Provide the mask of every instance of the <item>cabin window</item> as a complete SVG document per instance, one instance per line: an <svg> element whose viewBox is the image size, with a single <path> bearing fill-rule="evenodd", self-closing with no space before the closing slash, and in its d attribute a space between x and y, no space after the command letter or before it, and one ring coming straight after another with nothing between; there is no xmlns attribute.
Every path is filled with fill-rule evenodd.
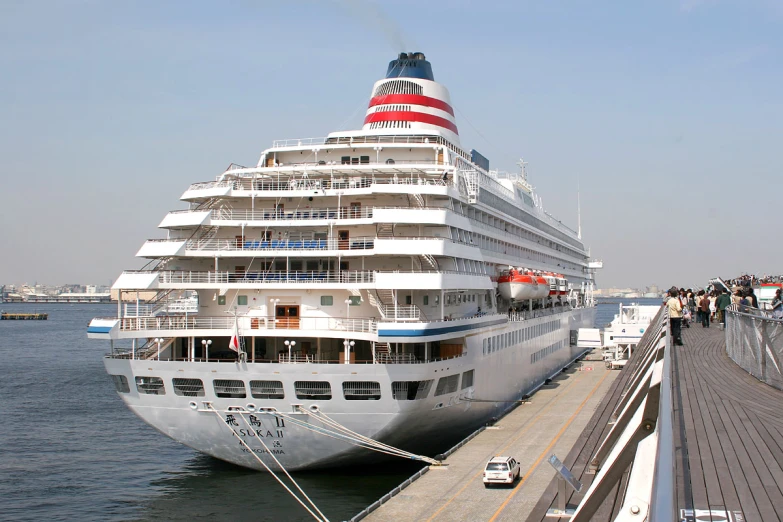
<svg viewBox="0 0 783 522"><path fill-rule="evenodd" d="M129 384L127 378L123 375L110 375L115 386L117 393L130 393Z"/></svg>
<svg viewBox="0 0 783 522"><path fill-rule="evenodd" d="M456 374L440 378L436 387L435 396L438 396L447 394L452 393L457 391L459 383L459 374Z"/></svg>
<svg viewBox="0 0 783 522"><path fill-rule="evenodd" d="M344 398L347 400L380 400L381 396L380 384L377 382L365 382L350 381L346 382L343 382L343 388Z"/></svg>
<svg viewBox="0 0 783 522"><path fill-rule="evenodd" d="M218 296L217 303L218 301L218 305L225 305L226 303L226 296L224 295L220 295L222 296Z"/></svg>
<svg viewBox="0 0 783 522"><path fill-rule="evenodd" d="M351 163L351 160L350 156L342 156L341 159L341 164L345 165Z"/></svg>
<svg viewBox="0 0 783 522"><path fill-rule="evenodd" d="M361 296L349 296L348 301L349 299L349 305L352 306L359 306L361 303Z"/></svg>
<svg viewBox="0 0 783 522"><path fill-rule="evenodd" d="M162 379L158 377L137 376L135 379L137 390L140 393L158 395L165 395L165 387Z"/></svg>
<svg viewBox="0 0 783 522"><path fill-rule="evenodd" d="M333 296L329 295L325 295L321 296L320 301L321 306L333 306Z"/></svg>
<svg viewBox="0 0 783 522"><path fill-rule="evenodd" d="M440 296L441 295L437 294L435 296L435 305L439 305L440 303Z"/></svg>
<svg viewBox="0 0 783 522"><path fill-rule="evenodd" d="M465 389L473 386L474 378L474 370L470 370L462 374L462 380L461 389Z"/></svg>
<svg viewBox="0 0 783 522"><path fill-rule="evenodd" d="M396 400L419 400L426 399L432 386L433 380L427 380L423 381L397 381L392 383L392 388L393 398Z"/></svg>
<svg viewBox="0 0 783 522"><path fill-rule="evenodd" d="M245 398L246 394L245 383L241 380L214 380L213 385L216 396L220 398Z"/></svg>
<svg viewBox="0 0 783 522"><path fill-rule="evenodd" d="M405 298L405 304L407 305L411 305L412 303L412 296L410 295L406 295Z"/></svg>
<svg viewBox="0 0 783 522"><path fill-rule="evenodd" d="M297 399L320 400L330 400L332 396L330 383L325 381L295 381L295 390Z"/></svg>
<svg viewBox="0 0 783 522"><path fill-rule="evenodd" d="M429 304L429 297L428 295L424 295L423 298L423 304L424 306L428 306Z"/></svg>
<svg viewBox="0 0 783 522"><path fill-rule="evenodd" d="M175 395L196 397L195 396L201 397L205 396L205 392L202 380L200 379L184 378L172 378L172 383Z"/></svg>
<svg viewBox="0 0 783 522"><path fill-rule="evenodd" d="M248 300L247 295L241 295L237 296L237 305L242 306L246 306L248 302Z"/></svg>
<svg viewBox="0 0 783 522"><path fill-rule="evenodd" d="M360 156L360 163L363 164L369 164L370 162L370 157L368 156Z"/></svg>
<svg viewBox="0 0 783 522"><path fill-rule="evenodd" d="M255 380L250 382L251 397L259 399L284 399L284 393L283 386L281 381L275 381Z"/></svg>

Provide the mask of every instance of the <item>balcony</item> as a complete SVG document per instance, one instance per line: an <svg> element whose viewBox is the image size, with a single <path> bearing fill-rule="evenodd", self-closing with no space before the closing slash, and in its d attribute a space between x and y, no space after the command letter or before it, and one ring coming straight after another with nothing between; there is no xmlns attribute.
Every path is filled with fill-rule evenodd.
<svg viewBox="0 0 783 522"><path fill-rule="evenodd" d="M373 207L334 207L336 208L284 210L266 209L253 210L241 209L212 209L211 214L211 221L239 221L243 222L254 221L280 221L323 220L369 219L373 217Z"/></svg>

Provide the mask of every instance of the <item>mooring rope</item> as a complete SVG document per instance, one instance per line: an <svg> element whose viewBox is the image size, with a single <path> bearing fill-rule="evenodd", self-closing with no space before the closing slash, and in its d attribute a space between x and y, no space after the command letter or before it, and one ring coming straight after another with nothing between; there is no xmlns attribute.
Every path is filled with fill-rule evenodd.
<svg viewBox="0 0 783 522"><path fill-rule="evenodd" d="M230 425L226 424L221 414L213 407L211 403L206 403L207 407L212 411L213 411L220 421L220 424L225 425L239 441L241 445L245 447L250 453L291 495L315 519L320 522L329 522L326 518L319 518L268 466L248 445L236 432Z"/></svg>
<svg viewBox="0 0 783 522"><path fill-rule="evenodd" d="M258 437L257 438L263 447L289 479L296 487L315 510L322 518L324 522L329 522L326 517L298 484L289 473L283 465L279 461L265 443L262 438ZM247 425L248 429L253 430L253 428L249 422L245 417L243 411L238 411L239 414Z"/></svg>

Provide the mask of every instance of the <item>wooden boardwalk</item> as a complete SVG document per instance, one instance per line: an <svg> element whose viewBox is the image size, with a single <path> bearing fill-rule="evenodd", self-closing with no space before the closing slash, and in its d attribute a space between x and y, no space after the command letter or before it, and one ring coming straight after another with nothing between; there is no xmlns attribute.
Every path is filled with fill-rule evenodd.
<svg viewBox="0 0 783 522"><path fill-rule="evenodd" d="M783 520L783 392L767 386L748 374L727 357L725 350L725 334L716 324L707 330L698 325L683 330L684 346L675 347L672 359L677 503L682 520L747 521L771 522ZM594 476L585 472L589 460L608 431L607 422L636 361L632 360L623 371L564 461L585 485L584 492ZM605 500L592 520L601 521L614 519L622 502L625 476ZM545 516L548 508L556 506L556 485L553 481L528 517L528 521L554 520ZM574 506L582 499L580 494L570 493L568 503Z"/></svg>

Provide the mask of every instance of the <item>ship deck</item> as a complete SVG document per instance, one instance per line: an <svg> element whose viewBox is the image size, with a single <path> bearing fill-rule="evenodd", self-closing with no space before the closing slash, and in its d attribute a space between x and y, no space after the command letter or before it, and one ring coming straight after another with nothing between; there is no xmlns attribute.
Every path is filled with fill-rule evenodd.
<svg viewBox="0 0 783 522"><path fill-rule="evenodd" d="M783 521L783 392L764 384L744 371L726 355L725 333L714 324L709 330L694 324L690 329L683 329L684 346L675 347L673 352L674 430L676 457L676 501L679 510L701 510L698 520ZM593 476L585 473L587 463L608 431L607 421L622 392L622 383L632 368L629 364L572 448L563 463L583 482L589 485ZM557 486L553 480L527 518L528 522L554 520L546 516L547 509L557 506ZM595 521L614 520L621 505L622 491L616 486L593 517ZM574 506L582 499L580 494L570 493L567 504Z"/></svg>

